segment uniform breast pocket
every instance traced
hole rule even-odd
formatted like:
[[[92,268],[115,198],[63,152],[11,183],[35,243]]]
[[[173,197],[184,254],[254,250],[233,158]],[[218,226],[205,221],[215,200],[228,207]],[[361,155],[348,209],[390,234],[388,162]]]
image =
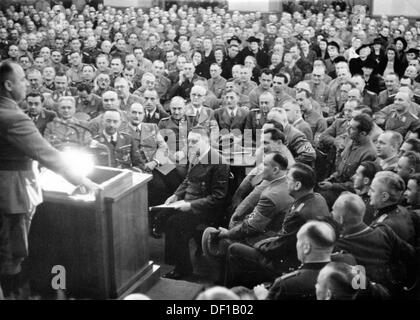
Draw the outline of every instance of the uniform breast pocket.
[[[124,146],[119,148],[117,151],[117,160],[124,162],[125,162],[129,163],[131,160],[131,147],[129,144],[128,146]]]

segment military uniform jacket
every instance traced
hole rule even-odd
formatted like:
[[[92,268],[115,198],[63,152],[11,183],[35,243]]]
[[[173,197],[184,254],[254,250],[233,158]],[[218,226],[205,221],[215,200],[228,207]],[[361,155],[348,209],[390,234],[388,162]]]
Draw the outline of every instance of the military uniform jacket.
[[[283,132],[285,136],[285,145],[288,147],[296,161],[302,162],[311,166],[315,160],[316,156],[315,150],[311,144],[307,139],[304,134],[297,129],[290,125],[286,125]]]
[[[80,67],[76,69],[73,67],[70,68],[66,73],[67,76],[71,83],[71,85],[75,85],[74,86],[82,82],[83,81],[82,70],[83,65],[80,66]]]
[[[317,282],[317,278],[321,269],[329,263],[325,262],[323,263],[309,263],[301,265],[298,270],[284,275],[276,279],[269,292],[267,300],[316,300],[316,291],[315,286]]]
[[[176,120],[171,116],[161,119],[158,125],[161,135],[165,138],[169,151],[169,158],[173,155],[178,151],[182,151],[187,156],[187,140],[188,132],[192,129],[188,127],[188,122],[185,116],[180,120]],[[185,158],[185,164],[188,162]],[[172,158],[173,162],[176,159]]]
[[[390,104],[392,104],[395,96],[396,92],[394,92],[390,95],[389,91],[386,89],[382,91],[381,91],[378,96],[378,109],[380,110],[389,105]]]
[[[417,116],[413,115],[412,113],[408,111],[402,114],[399,114],[395,111],[393,111],[395,105],[389,105],[380,111],[376,113],[377,118],[381,118],[385,119],[384,130],[392,130],[401,133],[403,137],[410,131],[414,131],[420,127],[420,122]]]
[[[252,242],[247,242],[253,244],[262,238],[260,237],[267,237],[265,234],[269,231],[278,232],[281,228],[282,223],[287,210],[293,202],[293,198],[288,194],[287,187],[286,176],[282,177],[270,182],[266,188],[264,188],[256,205],[252,212],[247,216],[241,224],[228,231],[229,239],[240,239],[252,237],[254,238]]]
[[[369,279],[384,285],[390,289],[400,282],[405,271],[400,267],[416,268],[416,249],[402,239],[388,226],[382,223],[373,223],[371,226],[351,234],[342,235],[337,240],[334,251],[343,251],[352,254],[358,263],[366,268],[366,273]]]
[[[103,131],[103,117],[104,113],[102,113],[95,118],[89,121],[88,126],[89,129],[95,137],[98,134]],[[121,125],[119,129],[122,132],[127,132],[129,123],[127,115],[124,111],[120,110],[121,120]]]
[[[98,165],[106,166],[110,166],[116,168],[128,169],[134,167],[141,167],[141,160],[139,151],[135,144],[134,140],[129,134],[122,132],[118,132],[115,146],[108,141],[106,136],[102,133],[92,138],[106,147],[101,148],[99,147],[93,149],[97,159]]]
[[[309,124],[302,118],[300,118],[292,124],[294,128],[298,129],[298,130],[304,134],[308,141],[310,141],[312,145],[314,144],[313,137],[313,133],[311,128]]]
[[[84,121],[81,121],[75,118],[65,121],[60,118],[55,118],[52,122],[48,123],[44,135],[45,139],[49,141],[55,148],[61,149],[67,145],[72,145],[85,146],[91,141],[92,137],[91,132],[87,129],[88,123]]]
[[[306,223],[309,220],[321,217],[330,217],[331,215],[327,204],[325,200],[320,194],[314,193],[310,193],[294,201],[288,212],[287,212],[282,225],[282,228],[278,235],[261,241],[253,246],[260,251],[265,256],[280,266],[285,262],[291,266],[298,264],[296,246],[296,235],[302,225]]]
[[[320,136],[327,128],[327,123],[325,119],[317,112],[313,109],[303,114],[303,116],[305,120],[310,126],[314,137],[314,142],[318,141]]]
[[[345,119],[336,119],[320,136],[320,143],[325,145],[326,146],[333,146],[336,139],[336,138],[341,137],[344,141],[348,135],[348,131],[349,123],[350,122]]]
[[[142,100],[141,99],[138,95],[133,94],[129,94],[128,98],[126,100],[124,99],[120,99],[121,103],[120,105],[120,109],[124,111],[128,111],[133,103],[141,103]]]
[[[378,224],[380,223],[385,224],[391,228],[400,238],[412,245],[414,245],[416,240],[416,227],[415,222],[411,213],[404,207],[396,205],[393,205],[380,209],[375,212],[375,219],[371,224]]]
[[[56,119],[56,112],[44,109],[43,109],[40,114],[35,118],[37,119],[31,119],[34,121],[35,125],[38,129],[40,131],[41,135],[43,135],[47,126],[48,123],[54,120],[55,117]]]
[[[0,194],[0,212],[12,214],[19,213],[17,214],[26,213],[33,209],[34,204],[27,191],[28,186],[37,186],[37,181],[32,169],[33,164],[32,159],[40,162],[40,164],[62,175],[70,182],[76,185],[81,184],[81,178],[70,170],[67,167],[61,154],[48,143],[42,136],[30,118],[18,107],[17,103],[10,99],[4,97],[0,97],[0,188],[2,191]]]
[[[357,169],[362,162],[367,161],[375,161],[376,157],[376,152],[374,147],[369,138],[364,141],[356,144],[353,140],[347,143],[345,148],[341,155],[342,161],[338,164],[337,169],[337,177],[338,182],[348,182],[354,174]]]
[[[283,108],[284,103],[288,101],[293,100],[293,97],[289,95],[286,91],[282,91],[281,93],[274,93],[275,107],[278,107]]]
[[[128,132],[133,138],[138,149],[141,157],[144,161],[142,162],[146,163],[155,160],[161,165],[166,164],[168,161],[167,153],[168,155],[168,149],[167,145],[159,131],[159,130],[156,124],[148,123],[141,123],[140,130],[136,127],[129,125]]]
[[[211,149],[196,165],[190,166],[186,177],[174,193],[179,199],[183,199],[191,203],[191,207],[192,213],[198,215],[207,221],[211,221],[218,217],[222,207],[225,203],[228,189],[229,167],[216,150]]]

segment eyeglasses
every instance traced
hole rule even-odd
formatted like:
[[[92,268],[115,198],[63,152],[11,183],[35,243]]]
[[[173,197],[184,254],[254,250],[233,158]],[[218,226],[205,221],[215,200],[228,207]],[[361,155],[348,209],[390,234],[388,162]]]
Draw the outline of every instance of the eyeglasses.
[[[191,96],[194,97],[203,97],[204,95],[193,93],[191,93]]]

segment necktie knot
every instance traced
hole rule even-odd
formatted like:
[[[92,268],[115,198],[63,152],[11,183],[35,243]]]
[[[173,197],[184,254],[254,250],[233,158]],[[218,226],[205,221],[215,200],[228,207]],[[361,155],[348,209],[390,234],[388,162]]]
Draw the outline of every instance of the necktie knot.
[[[114,136],[111,136],[110,144],[111,143],[115,148],[116,144],[116,139],[115,141]]]

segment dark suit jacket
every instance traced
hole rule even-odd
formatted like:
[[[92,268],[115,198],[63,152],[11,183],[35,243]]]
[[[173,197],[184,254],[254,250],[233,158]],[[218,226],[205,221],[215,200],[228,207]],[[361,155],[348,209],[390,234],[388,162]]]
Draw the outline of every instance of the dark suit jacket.
[[[44,139],[30,118],[18,107],[17,103],[10,99],[4,97],[0,97],[0,203],[0,212],[4,213],[17,214],[25,213],[32,209],[34,204],[31,200],[27,187],[31,185],[36,188],[37,184],[36,178],[32,170],[32,160],[37,160],[42,165],[62,175],[70,182],[76,185],[81,183],[82,177],[68,168],[61,154]]]
[[[229,113],[231,111],[227,107],[223,107],[216,110],[214,116],[218,124],[220,130],[225,129],[230,131],[234,129],[239,129],[243,134],[245,127],[246,121],[249,110],[239,107],[236,114],[234,118],[232,119]]]
[[[326,201],[320,194],[314,193],[309,193],[294,202],[284,219],[282,228],[277,237],[268,238],[257,243],[253,246],[256,248],[269,259],[276,263],[281,267],[284,263],[293,266],[299,263],[297,259],[296,242],[296,235],[302,225],[306,223],[309,220],[319,217],[324,217],[331,216]]]
[[[222,207],[225,203],[225,199],[227,195],[229,174],[229,167],[216,150],[211,149],[199,163],[189,168],[186,178],[184,180],[174,193],[179,199],[183,199],[191,203],[191,208],[193,213],[201,216],[204,220],[209,221],[216,219],[220,213]]]
[[[40,131],[41,135],[43,135],[48,123],[52,121],[57,116],[55,112],[44,109],[45,110],[42,110],[40,114],[36,120],[34,120],[35,125],[38,129]]]

